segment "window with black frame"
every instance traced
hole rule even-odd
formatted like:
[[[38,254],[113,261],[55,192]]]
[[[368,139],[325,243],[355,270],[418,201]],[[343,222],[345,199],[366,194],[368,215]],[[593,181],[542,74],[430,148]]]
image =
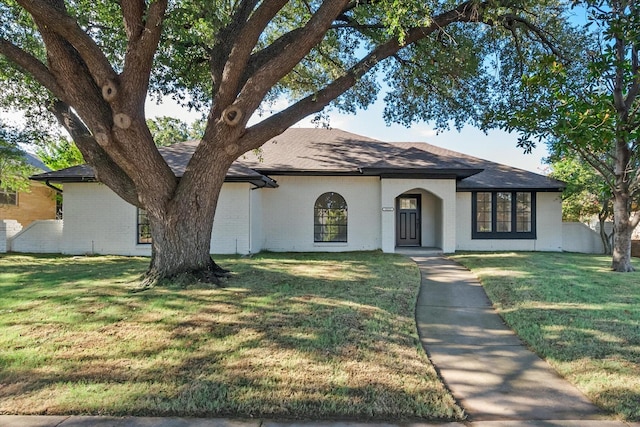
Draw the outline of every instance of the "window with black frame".
[[[318,197],[314,206],[314,242],[347,242],[347,224],[348,220],[347,209],[347,204],[344,198],[340,194],[333,192],[327,192]]]
[[[535,192],[521,191],[482,191],[472,193],[472,239],[536,239],[535,205],[536,201]]]
[[[137,244],[152,244],[151,230],[149,220],[147,215],[146,210],[138,208],[137,211]]]

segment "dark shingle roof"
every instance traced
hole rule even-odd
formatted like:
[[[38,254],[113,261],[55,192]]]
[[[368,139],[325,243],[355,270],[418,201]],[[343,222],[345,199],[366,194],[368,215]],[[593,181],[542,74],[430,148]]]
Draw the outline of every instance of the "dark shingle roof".
[[[177,177],[182,177],[185,171],[189,161],[198,146],[199,141],[192,140],[174,144],[170,146],[158,148],[160,152],[167,163]],[[256,180],[267,178],[260,173],[238,162],[234,162],[227,173],[227,181]]]
[[[186,141],[166,147],[158,148],[161,154],[169,166],[177,177],[181,177],[184,173],[189,160],[193,154],[199,142],[197,141]],[[44,173],[32,176],[31,179],[41,181],[62,182],[87,182],[96,181],[94,170],[91,166],[85,164],[51,172]],[[256,171],[237,162],[232,165],[227,173],[226,181],[249,182],[261,187],[266,185],[271,186],[276,186],[275,182],[269,178]]]
[[[291,128],[269,141],[257,152],[246,153],[233,163],[227,175],[227,181],[246,181],[261,186],[277,186],[267,175],[368,175],[383,176],[449,177],[458,179],[457,190],[490,189],[533,189],[553,191],[561,190],[564,186],[562,182],[534,173],[470,156],[424,143],[387,143],[340,130]],[[187,141],[158,149],[177,177],[181,177],[199,141]],[[96,180],[93,171],[87,164],[34,176],[36,180],[59,182],[79,182]]]
[[[565,186],[563,182],[549,177],[513,167],[493,162],[443,148],[426,143],[418,142],[420,143],[395,143],[399,146],[405,148],[416,148],[430,152],[441,158],[454,158],[464,163],[477,168],[482,169],[482,172],[459,181],[457,186],[458,190],[495,189],[544,189],[554,191],[562,190]]]
[[[274,175],[283,174],[323,174],[330,173],[353,174],[403,174],[446,175],[464,177],[480,172],[477,168],[452,157],[442,158],[430,152],[412,147],[404,147],[335,129],[312,129],[292,128],[264,144],[258,153],[250,152],[238,159],[245,165],[266,174]]]

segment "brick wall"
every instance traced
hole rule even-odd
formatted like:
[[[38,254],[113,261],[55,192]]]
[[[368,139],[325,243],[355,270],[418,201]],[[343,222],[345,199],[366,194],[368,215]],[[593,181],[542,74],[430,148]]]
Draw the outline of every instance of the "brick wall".
[[[21,223],[23,227],[27,227],[32,221],[47,219],[55,219],[56,213],[55,192],[51,189],[39,183],[32,183],[29,192],[18,192],[18,205],[8,205],[0,204],[0,219],[14,219]]]

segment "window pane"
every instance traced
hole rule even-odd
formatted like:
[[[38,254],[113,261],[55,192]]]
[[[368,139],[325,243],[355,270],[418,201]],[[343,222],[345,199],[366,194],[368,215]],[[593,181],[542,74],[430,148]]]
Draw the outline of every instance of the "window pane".
[[[142,209],[138,209],[137,220],[137,243],[142,244],[148,244],[152,243],[151,230],[148,218],[146,211]]]
[[[499,192],[495,194],[497,199],[496,210],[496,232],[511,232],[511,228],[512,212],[511,213],[512,206],[511,202],[512,198],[511,193],[503,192]]]
[[[322,194],[316,201],[314,208],[314,242],[347,242],[347,204],[343,197],[338,193],[330,192]]]
[[[417,210],[418,208],[418,203],[416,198],[403,198],[399,199],[400,209],[405,210]]]
[[[473,193],[472,199],[474,204],[474,210],[472,235],[473,239],[536,239],[535,208],[536,196],[535,192],[511,191],[486,191]]]
[[[17,205],[17,192],[8,190],[0,190],[0,204],[11,205]]]
[[[492,214],[492,194],[488,192],[477,192],[476,209],[476,215],[477,213],[476,224],[477,232],[492,232],[492,220],[491,222]]]
[[[516,223],[516,232],[531,232],[532,228],[532,202],[531,204],[532,197],[531,193],[527,192],[517,192],[516,195],[517,204]]]

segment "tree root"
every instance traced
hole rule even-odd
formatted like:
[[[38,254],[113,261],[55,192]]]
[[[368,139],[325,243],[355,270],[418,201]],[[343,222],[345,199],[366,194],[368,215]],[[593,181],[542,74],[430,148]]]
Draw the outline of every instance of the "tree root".
[[[630,264],[626,266],[613,266],[612,264],[611,270],[614,272],[627,273],[631,272],[635,272],[637,270]]]
[[[156,287],[201,288],[219,288],[224,287],[223,280],[232,276],[231,271],[221,267],[212,260],[210,265],[205,268],[178,272],[171,274],[158,271],[157,269],[151,268],[142,276],[140,284],[136,287],[135,292],[139,292]]]

